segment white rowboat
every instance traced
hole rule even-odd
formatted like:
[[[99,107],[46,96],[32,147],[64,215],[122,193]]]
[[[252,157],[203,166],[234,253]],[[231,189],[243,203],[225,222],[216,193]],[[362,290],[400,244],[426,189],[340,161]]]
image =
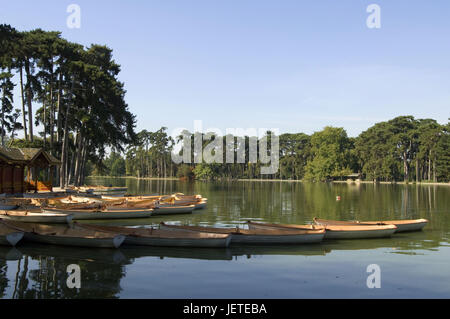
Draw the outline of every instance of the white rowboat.
[[[130,245],[151,246],[176,247],[203,247],[207,248],[220,247],[224,248],[229,246],[231,239],[231,235],[227,234],[220,234],[195,232],[185,232],[167,231],[158,229],[144,228],[133,228],[109,226],[103,226],[80,224],[77,223],[76,226],[83,228],[106,232],[111,232],[117,234],[122,234],[126,236],[124,244]]]
[[[166,206],[156,206],[154,210],[153,211],[153,215],[163,215],[182,214],[188,214],[192,213],[195,208],[195,205],[183,206],[168,205]]]
[[[66,209],[48,208],[43,208],[43,212],[56,213],[64,213],[73,215],[73,220],[88,220],[111,219],[119,219],[142,218],[147,218],[153,215],[153,209],[129,209],[127,210],[123,209],[117,210],[113,209],[101,210],[85,210],[81,209],[75,210]]]
[[[85,229],[74,229],[68,226],[54,225],[31,224],[9,221],[1,221],[1,223],[5,224],[9,227],[25,233],[24,238],[27,241],[56,245],[86,247],[109,248],[117,248],[122,244],[125,239],[124,235],[108,233]]]
[[[284,229],[268,230],[256,230],[233,228],[222,228],[193,226],[186,226],[168,225],[164,223],[160,224],[161,229],[194,232],[207,232],[223,234],[232,234],[231,244],[256,244],[254,245],[262,244],[266,245],[279,244],[296,244],[317,243],[323,240],[325,233],[325,229],[311,230],[288,230]]]
[[[24,232],[11,228],[4,224],[3,224],[0,219],[0,245],[5,246],[15,246],[23,237],[24,236]]]
[[[5,204],[0,203],[0,210],[14,210],[18,208],[18,206],[17,205],[13,205]]]
[[[322,227],[326,230],[324,239],[357,239],[380,238],[389,237],[396,231],[397,227],[393,225],[386,225],[378,226],[374,225],[366,226],[351,226],[345,225],[339,226],[327,225],[323,225]],[[281,224],[267,224],[263,227],[270,227],[274,229],[297,229],[301,230],[304,229],[305,225]],[[256,223],[254,223],[254,227],[258,227]]]
[[[424,219],[408,220],[399,220],[377,221],[341,221],[327,220],[315,218],[314,221],[317,225],[350,225],[371,226],[372,225],[395,225],[397,228],[396,233],[400,232],[419,231],[425,227],[429,220]]]
[[[0,219],[32,223],[68,224],[72,221],[73,215],[69,214],[61,213],[47,213],[39,211],[18,211],[15,210],[11,211],[0,211]]]

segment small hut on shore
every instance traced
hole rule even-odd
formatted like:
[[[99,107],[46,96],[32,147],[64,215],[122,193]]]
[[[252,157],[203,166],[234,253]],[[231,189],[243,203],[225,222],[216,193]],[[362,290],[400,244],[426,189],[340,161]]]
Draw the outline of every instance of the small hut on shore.
[[[53,185],[53,168],[60,165],[60,161],[44,150],[39,148],[10,148],[0,147],[0,193],[23,193],[29,191],[52,191]],[[49,172],[48,174],[43,174],[48,176],[49,180],[40,180],[40,171]],[[27,177],[25,179],[25,170]]]

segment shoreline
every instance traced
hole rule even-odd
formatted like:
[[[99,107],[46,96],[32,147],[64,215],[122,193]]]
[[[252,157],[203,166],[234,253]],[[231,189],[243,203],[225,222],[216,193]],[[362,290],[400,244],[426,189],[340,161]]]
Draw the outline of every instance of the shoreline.
[[[127,176],[88,176],[85,178],[114,178],[127,179],[146,180],[180,180],[179,178],[173,177],[165,177],[167,178],[160,177],[162,178],[156,177],[143,177]]]
[[[328,182],[320,182],[322,183],[326,183],[347,184],[351,185],[366,184],[372,184],[395,185],[403,185],[440,186],[450,186],[450,182],[409,182],[407,183],[403,181],[394,182],[390,182],[380,181],[376,183],[372,181],[360,181],[356,182],[354,181],[350,182],[344,181],[332,181]],[[116,178],[125,179],[148,180],[163,180],[179,181],[181,178],[171,177],[162,178],[156,177],[143,177],[139,178],[134,176],[89,176],[86,178]],[[300,183],[309,183],[302,180],[295,180],[273,179],[223,179],[226,181],[249,182],[277,182]]]

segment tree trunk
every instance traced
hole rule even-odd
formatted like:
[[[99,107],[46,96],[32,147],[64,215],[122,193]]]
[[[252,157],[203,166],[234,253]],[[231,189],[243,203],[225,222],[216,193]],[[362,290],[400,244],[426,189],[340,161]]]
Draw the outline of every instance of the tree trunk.
[[[417,157],[416,158],[416,183],[420,182],[419,181],[419,161]]]
[[[24,90],[23,81],[23,68],[21,65],[20,70],[20,88],[21,92],[22,110],[23,120],[23,124],[25,139],[26,140],[28,141],[27,121],[26,119],[25,104]]]
[[[407,160],[406,156],[406,152],[404,152],[403,155],[404,171],[405,175],[404,176],[404,180],[406,183],[409,179],[409,174]]]
[[[166,160],[164,157],[163,161],[164,173],[164,177],[165,179],[167,177],[166,168],[167,170],[166,165]]]
[[[436,156],[434,156],[433,163],[433,181],[436,182],[437,182],[436,173]]]
[[[150,177],[153,177],[153,161],[154,160],[150,159]]]
[[[52,60],[51,70],[50,89],[50,110],[49,108],[50,114],[50,133],[49,131],[50,137],[50,152],[53,153],[54,141],[54,112],[53,93],[53,62]]]
[[[82,154],[84,150],[84,140],[82,132],[80,128],[79,137],[76,139],[78,140],[77,151],[74,174],[74,182],[75,186],[78,186],[80,175],[82,160]]]
[[[81,150],[81,135],[80,130],[82,129],[79,129],[76,135],[72,157],[70,163],[70,165],[68,181],[69,185],[73,180],[74,185],[77,177],[76,174],[79,157]]]
[[[28,115],[29,135],[30,141],[32,142],[34,141],[33,132],[33,123],[32,102],[32,94],[31,81],[30,64],[28,59],[25,59],[25,70],[27,79],[26,90],[27,94],[26,94],[28,110]]]
[[[44,150],[46,147],[46,131],[47,127],[46,122],[46,108],[45,97],[44,95],[43,102],[43,114],[44,112],[43,119],[43,123],[44,129],[43,136],[43,140]]]
[[[64,126],[64,138],[62,143],[61,154],[61,161],[62,163],[60,173],[60,187],[62,187],[66,186],[66,170],[67,164],[68,134],[68,120],[70,108],[70,102],[67,106],[66,110]],[[72,94],[74,86],[74,78],[72,81],[72,89],[70,93]]]
[[[57,130],[56,134],[57,136],[57,140],[58,144],[60,144],[62,139],[61,128],[62,122],[61,101],[62,89],[61,85],[62,79],[62,74],[61,71],[59,75],[58,86],[57,105],[57,111],[58,115],[57,122]]]
[[[5,130],[4,127],[4,117],[5,113],[3,109],[3,104],[2,102],[0,106],[2,111],[1,114],[1,133],[0,131],[1,137],[1,145],[4,146],[5,146],[4,141]],[[3,90],[3,101],[5,98],[5,90]]]
[[[78,185],[82,185],[84,184],[85,176],[85,167],[87,159],[87,152],[89,143],[86,139],[85,142],[83,146],[83,151],[81,164],[79,182],[78,180]]]
[[[429,152],[428,168],[428,181],[431,181],[431,149]]]

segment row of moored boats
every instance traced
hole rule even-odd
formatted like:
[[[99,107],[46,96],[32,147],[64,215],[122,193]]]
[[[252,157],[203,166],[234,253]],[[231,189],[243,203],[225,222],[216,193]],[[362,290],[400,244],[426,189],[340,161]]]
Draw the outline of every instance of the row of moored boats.
[[[179,193],[171,195],[153,196],[133,196],[119,197],[102,195],[88,196],[73,195],[57,197],[13,198],[4,198],[0,204],[0,218],[14,221],[42,223],[69,223],[73,220],[104,219],[116,219],[147,218],[151,216],[161,215],[182,214],[191,214],[194,210],[206,208],[207,200],[200,195],[189,196]]]
[[[272,224],[249,221],[246,228],[227,228],[175,225],[161,223],[158,228],[144,228],[109,226],[104,226],[72,222],[68,225],[47,225],[0,219],[0,244],[15,246],[20,240],[59,245],[110,248],[117,248],[123,244],[128,245],[177,247],[226,247],[230,245],[259,244],[265,245],[280,244],[308,244],[319,243],[327,239],[351,239],[384,238],[389,237],[397,232],[422,230],[428,221],[424,219],[413,220],[377,221],[370,222],[325,220],[316,218],[311,225]]]

